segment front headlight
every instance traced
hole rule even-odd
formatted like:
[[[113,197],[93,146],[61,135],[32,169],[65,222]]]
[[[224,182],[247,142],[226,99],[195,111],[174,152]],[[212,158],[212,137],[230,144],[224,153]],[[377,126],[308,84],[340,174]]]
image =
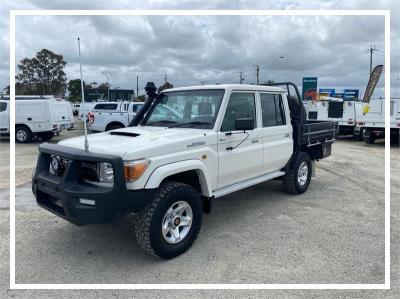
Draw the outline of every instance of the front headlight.
[[[114,172],[112,164],[107,162],[99,162],[98,165],[98,177],[100,182],[111,183],[115,182],[114,181]]]
[[[144,160],[139,160],[127,162],[124,163],[124,170],[125,180],[128,182],[132,182],[140,178],[140,177],[145,171],[150,163],[150,161],[146,159],[142,159]]]

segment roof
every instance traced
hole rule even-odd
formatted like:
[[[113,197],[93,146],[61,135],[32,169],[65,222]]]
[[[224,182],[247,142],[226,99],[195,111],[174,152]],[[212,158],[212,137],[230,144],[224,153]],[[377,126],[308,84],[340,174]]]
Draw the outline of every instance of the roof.
[[[243,84],[220,84],[216,85],[209,85],[191,86],[174,88],[163,90],[163,92],[180,91],[188,90],[217,89],[233,90],[259,91],[280,92],[280,93],[285,92],[286,92],[286,90],[282,88],[273,86],[255,85]]]

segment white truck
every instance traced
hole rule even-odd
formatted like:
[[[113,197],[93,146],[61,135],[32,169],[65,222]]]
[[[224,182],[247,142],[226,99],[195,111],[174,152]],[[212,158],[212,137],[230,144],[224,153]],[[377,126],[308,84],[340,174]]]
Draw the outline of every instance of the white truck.
[[[365,109],[364,107],[365,113],[357,122],[355,129],[355,134],[363,138],[366,142],[370,144],[374,143],[376,139],[383,138],[385,137],[385,99],[371,99],[370,103],[364,103]],[[395,141],[399,141],[400,137],[400,106],[398,98],[392,98],[390,101],[390,129],[391,139]]]
[[[91,112],[90,114],[89,121],[90,129],[95,132],[102,132],[120,128],[126,127],[143,105],[145,103],[139,102],[103,102],[95,104],[93,108],[89,110],[85,108],[86,111]]]
[[[54,101],[47,99],[33,99],[29,100],[25,99],[24,100],[18,99],[15,103],[15,139],[17,143],[30,143],[34,137],[38,137],[45,141],[49,140],[55,135],[53,134],[60,130],[60,125],[57,119],[55,111],[52,102]],[[0,133],[3,135],[10,135],[10,100],[0,100]]]
[[[59,125],[59,131],[65,130],[70,130],[74,128],[74,120],[73,111],[70,102],[67,101],[62,99],[53,98],[51,102],[56,117],[56,121]]]
[[[306,191],[315,172],[315,161],[330,156],[332,144],[337,134],[337,122],[310,122],[305,120],[305,112],[297,88],[290,82],[282,85],[295,87],[297,99],[291,96],[285,89],[273,86],[241,85],[211,85],[169,89],[156,96],[151,96],[129,127],[87,136],[89,147],[85,149],[83,136],[64,140],[56,144],[44,143],[40,145],[37,166],[32,175],[32,190],[40,206],[73,223],[80,225],[110,221],[123,214],[135,212],[135,232],[139,244],[147,252],[164,259],[170,259],[181,254],[190,248],[199,233],[202,222],[202,213],[210,213],[212,200],[242,189],[273,179],[282,179],[284,191],[298,195]],[[169,114],[170,109],[177,109],[176,114]]]
[[[361,101],[355,100],[345,100],[337,98],[327,97],[323,97],[317,101],[304,101],[303,103],[306,110],[307,114],[309,120],[330,121],[337,121],[339,125],[339,134],[344,135],[354,135],[354,131],[357,121],[361,119],[363,115],[363,105]]]

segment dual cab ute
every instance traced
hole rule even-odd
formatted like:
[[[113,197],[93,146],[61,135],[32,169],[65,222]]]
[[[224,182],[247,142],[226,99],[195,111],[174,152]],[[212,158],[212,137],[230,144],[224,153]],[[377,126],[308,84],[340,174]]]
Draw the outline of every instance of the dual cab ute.
[[[278,178],[282,179],[284,191],[295,194],[301,194],[307,190],[313,173],[315,161],[329,156],[338,128],[336,122],[306,122],[304,109],[295,86],[296,93],[293,97],[286,89],[273,86],[241,85],[211,85],[169,89],[158,95],[151,96],[129,127],[88,136],[89,149],[85,150],[83,137],[70,138],[55,144],[44,143],[40,145],[37,166],[33,174],[32,186],[38,205],[71,222],[80,225],[106,222],[128,213],[135,212],[135,233],[139,244],[147,252],[164,259],[170,259],[183,253],[190,248],[199,233],[202,222],[202,214],[210,212],[212,200],[259,183]],[[165,113],[172,110],[177,113]]]

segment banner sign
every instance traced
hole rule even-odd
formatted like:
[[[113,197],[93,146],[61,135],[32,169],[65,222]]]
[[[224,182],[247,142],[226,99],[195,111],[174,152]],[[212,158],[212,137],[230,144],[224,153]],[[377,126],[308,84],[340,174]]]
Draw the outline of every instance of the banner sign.
[[[302,94],[303,100],[308,101],[316,101],[317,97],[317,77],[304,77],[303,79],[302,90]]]
[[[321,88],[320,87],[319,92],[320,96],[322,94],[330,97],[334,97],[335,95],[335,89]]]
[[[343,98],[346,99],[351,99],[355,98],[358,99],[359,95],[359,90],[355,89],[347,89],[343,90]]]
[[[364,96],[363,101],[369,103],[370,100],[376,86],[380,78],[382,72],[383,66],[384,65],[377,65],[373,70],[370,76],[369,80]]]

